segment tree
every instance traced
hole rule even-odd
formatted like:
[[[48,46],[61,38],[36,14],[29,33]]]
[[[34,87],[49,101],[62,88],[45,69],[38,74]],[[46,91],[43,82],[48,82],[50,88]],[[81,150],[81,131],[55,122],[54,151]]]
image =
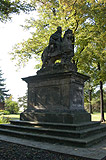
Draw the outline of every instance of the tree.
[[[0,68],[0,102],[4,102],[5,98],[11,95],[8,94],[8,91],[10,90],[6,90],[6,86],[4,82],[6,80],[2,78],[3,74],[2,75],[2,70]]]
[[[37,13],[38,11],[38,17],[40,17],[36,20],[33,18],[27,21],[28,22],[25,28],[28,29],[32,28],[36,28],[35,32],[32,33],[32,37],[25,41],[15,46],[14,50],[12,54],[13,55],[13,59],[17,59],[20,65],[25,62],[25,63],[32,57],[38,58],[41,54],[48,42],[50,35],[55,31],[57,26],[62,26],[64,32],[67,28],[68,28],[72,29],[75,35],[76,39],[75,43],[76,51],[75,58],[76,62],[78,65],[79,68],[80,66],[81,60],[85,58],[87,56],[88,52],[85,54],[82,53],[92,49],[91,47],[96,44],[100,46],[101,46],[102,43],[103,52],[106,52],[104,49],[105,47],[105,37],[106,33],[104,32],[106,23],[104,15],[105,13],[106,6],[104,6],[104,3],[100,5],[100,3],[95,2],[92,0],[89,4],[90,0],[86,1],[87,0],[81,1],[82,0],[72,1],[61,0],[60,2],[56,0],[54,1],[51,0],[47,2],[46,0],[36,0],[36,6],[38,3]],[[92,51],[88,58],[92,59],[91,54],[92,56]],[[95,49],[94,47],[93,52]],[[55,10],[55,15],[54,13]]]
[[[100,110],[100,92],[99,88],[96,88],[96,89],[92,91],[92,97],[91,101],[92,109],[93,112],[99,112]],[[88,93],[86,94],[85,95],[85,100],[84,98],[85,103],[85,107],[88,111],[89,109],[89,96],[87,95],[90,93]],[[105,86],[103,90],[104,104],[104,110],[106,113],[106,90]],[[88,92],[87,86],[86,89]]]
[[[26,2],[28,1],[23,0],[25,1],[21,0],[13,0],[15,1],[9,0],[1,0],[0,3],[0,21],[4,22],[5,21],[11,18],[11,14],[15,13],[18,14],[22,11],[24,12],[28,12],[34,10],[35,10],[35,6],[32,4]]]
[[[106,17],[104,16],[106,13],[106,0],[101,0],[97,1],[93,0],[75,0],[70,1],[66,0],[59,0],[61,1],[56,0],[52,1],[52,0],[47,1],[45,0],[36,0],[35,3],[38,7],[37,8],[38,16],[40,17],[36,20],[33,18],[27,21],[27,23],[25,26],[26,29],[34,28],[35,27],[36,28],[35,32],[32,33],[32,37],[28,39],[28,40],[16,45],[12,53],[12,59],[17,59],[18,63],[18,65],[22,65],[22,64],[27,62],[30,58],[34,57],[35,59],[39,58],[39,57],[44,49],[47,45],[50,35],[55,31],[57,26],[62,26],[63,30],[63,33],[68,28],[72,29],[75,36],[75,55],[73,59],[77,65],[79,73],[80,72],[88,75],[91,77],[93,85],[98,86],[102,81],[102,84],[106,83],[106,73],[105,75],[106,69],[106,29],[105,31],[106,25]],[[98,68],[98,64],[100,65],[100,69]],[[103,98],[100,99],[103,100]]]
[[[15,114],[19,112],[19,108],[18,103],[12,100],[11,96],[5,100],[5,109],[7,112],[8,110],[10,114]]]
[[[89,104],[89,109],[88,109],[90,114],[94,113],[93,112],[92,101],[93,96],[94,97],[95,88],[92,83],[90,79],[89,82],[88,80],[85,84],[84,91],[84,100],[85,106],[88,106]]]
[[[27,109],[27,94],[26,92],[25,96],[19,97],[18,100],[19,107],[25,109],[23,110]]]

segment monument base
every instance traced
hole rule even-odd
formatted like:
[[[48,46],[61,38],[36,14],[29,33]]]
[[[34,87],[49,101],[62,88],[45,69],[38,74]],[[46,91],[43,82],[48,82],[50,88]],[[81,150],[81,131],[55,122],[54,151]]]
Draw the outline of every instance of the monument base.
[[[23,120],[28,121],[47,122],[57,123],[61,123],[76,124],[86,122],[90,122],[91,120],[91,115],[85,111],[86,112],[69,112],[71,113],[65,112],[45,112],[41,111],[43,112],[38,112],[34,110],[28,110],[24,111],[22,114],[21,112],[20,119]]]
[[[28,106],[27,110],[22,113],[21,114],[20,119],[23,120],[34,121],[45,122],[70,123],[70,124],[77,123],[88,122],[92,119],[91,118],[90,114],[85,111],[84,106],[84,95],[83,97],[84,82],[89,79],[89,77],[81,74],[70,69],[63,65],[61,67],[61,71],[57,69],[61,66],[56,65],[52,72],[50,73],[49,69],[43,69],[39,71],[38,75],[33,76],[24,78],[22,79],[28,83]]]

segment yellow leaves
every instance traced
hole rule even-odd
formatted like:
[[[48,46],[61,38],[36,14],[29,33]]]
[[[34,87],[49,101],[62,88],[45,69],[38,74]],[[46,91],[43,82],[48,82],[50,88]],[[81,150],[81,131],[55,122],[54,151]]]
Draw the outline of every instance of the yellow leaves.
[[[25,63],[32,57],[39,57],[39,56],[47,45],[48,45],[49,38],[51,34],[53,34],[56,30],[57,26],[61,26],[64,34],[64,30],[65,31],[69,28],[73,30],[75,35],[75,53],[76,51],[74,58],[77,63],[78,60],[78,66],[79,70],[83,70],[92,75],[95,73],[96,76],[97,62],[101,62],[104,69],[103,63],[106,61],[106,28],[106,20],[105,16],[104,16],[106,12],[105,5],[106,0],[105,1],[99,0],[98,1],[92,0],[58,0],[60,1],[54,0],[32,0],[33,4],[34,2],[38,4],[37,9],[39,13],[38,19],[36,20],[33,19],[28,21],[29,25],[29,27],[35,27],[35,31],[32,34],[32,38],[31,38],[24,42],[18,45],[19,46],[14,49],[13,57],[16,58],[19,63],[20,64]],[[56,13],[54,16],[53,9],[54,7],[56,11]]]

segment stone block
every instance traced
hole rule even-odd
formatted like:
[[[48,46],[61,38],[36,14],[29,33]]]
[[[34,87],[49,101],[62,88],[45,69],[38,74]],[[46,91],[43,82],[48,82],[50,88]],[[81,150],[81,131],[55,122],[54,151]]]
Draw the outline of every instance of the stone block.
[[[21,115],[21,120],[41,121],[50,122],[70,123],[78,123],[88,121],[90,121],[90,114],[87,113],[84,108],[84,97],[83,93],[84,83],[88,78],[87,76],[80,74],[76,72],[70,71],[71,72],[66,72],[60,73],[41,75],[37,75],[25,78],[22,79],[28,83],[28,106],[27,110],[23,113]]]

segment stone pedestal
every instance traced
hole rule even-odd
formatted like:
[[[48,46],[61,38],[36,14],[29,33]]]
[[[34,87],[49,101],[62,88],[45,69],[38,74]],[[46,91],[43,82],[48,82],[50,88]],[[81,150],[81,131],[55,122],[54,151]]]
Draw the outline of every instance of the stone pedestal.
[[[79,72],[71,71],[61,72],[63,71],[55,73],[51,72],[52,73],[46,72],[46,75],[42,72],[38,72],[38,75],[27,77],[22,79],[28,84],[28,106],[27,110],[22,113],[21,114],[21,120],[27,120],[34,121],[47,122],[68,123],[72,123],[70,124],[76,123],[87,122],[91,120],[90,114],[85,111],[84,106],[84,97],[83,93],[84,83],[88,78],[87,76],[77,73]]]

